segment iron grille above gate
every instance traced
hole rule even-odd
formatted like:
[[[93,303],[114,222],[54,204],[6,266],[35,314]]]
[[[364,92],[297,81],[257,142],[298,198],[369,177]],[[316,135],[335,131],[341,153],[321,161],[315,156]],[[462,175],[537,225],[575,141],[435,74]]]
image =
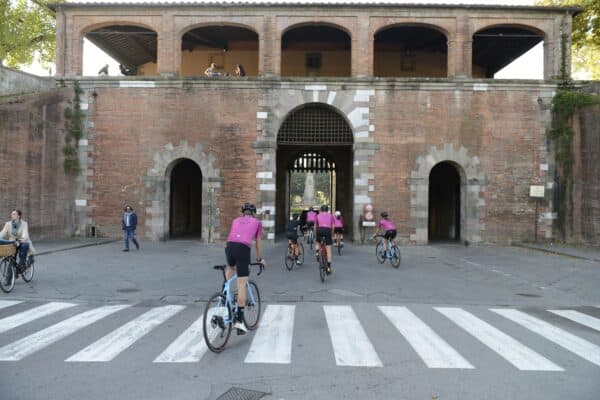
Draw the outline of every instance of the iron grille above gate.
[[[297,172],[328,172],[335,171],[335,163],[331,162],[327,157],[318,153],[314,153],[307,152],[298,155],[296,159],[288,166],[288,171]]]
[[[334,145],[353,145],[353,134],[348,124],[343,117],[334,111],[326,107],[319,105],[307,105],[288,116],[282,125],[279,131],[277,140],[278,144],[291,145],[319,145],[323,146]]]

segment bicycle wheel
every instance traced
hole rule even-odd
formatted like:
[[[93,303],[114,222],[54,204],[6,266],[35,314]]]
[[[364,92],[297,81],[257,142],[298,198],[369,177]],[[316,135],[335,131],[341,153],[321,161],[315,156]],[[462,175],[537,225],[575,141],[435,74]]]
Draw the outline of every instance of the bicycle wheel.
[[[309,244],[311,251],[313,247],[314,238],[314,234],[311,229],[310,233],[309,231],[308,242]]]
[[[286,268],[288,271],[292,271],[293,267],[295,262],[292,249],[291,246],[288,245],[285,256],[285,264]]]
[[[377,243],[376,248],[376,257],[379,263],[383,264],[385,261],[386,257],[384,248],[383,243],[382,241],[381,241]]]
[[[298,265],[302,265],[304,262],[304,248],[302,243],[300,242],[298,242],[298,260]]]
[[[400,266],[401,260],[400,249],[395,245],[393,245],[391,249],[392,256],[390,261],[393,267],[397,268]]]
[[[223,350],[230,336],[232,325],[232,310],[227,306],[225,296],[220,293],[215,293],[209,300],[206,306],[203,318],[203,333],[206,345],[213,352],[218,353]]]
[[[327,264],[327,260],[326,255],[325,255],[321,253],[319,259],[320,257],[319,264],[319,269],[321,282],[325,282]]]
[[[246,304],[244,312],[244,319],[247,326],[249,330],[253,330],[257,327],[260,317],[261,308],[261,304],[260,293],[256,284],[254,281],[248,281],[247,290],[247,297]]]
[[[34,273],[34,261],[35,263],[33,256],[29,256],[27,259],[25,270],[20,274],[25,282],[29,282],[33,279]]]
[[[337,249],[338,251],[338,255],[341,255],[342,250],[342,246],[341,243],[342,242],[338,243]]]
[[[14,286],[16,273],[13,265],[9,258],[5,258],[0,261],[0,289],[6,293],[11,292]]]

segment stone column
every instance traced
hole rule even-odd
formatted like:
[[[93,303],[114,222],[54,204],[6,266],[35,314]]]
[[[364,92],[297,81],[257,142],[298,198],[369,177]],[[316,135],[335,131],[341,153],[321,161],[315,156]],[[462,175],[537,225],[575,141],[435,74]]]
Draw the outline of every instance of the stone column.
[[[65,75],[66,44],[65,39],[65,31],[64,26],[66,23],[66,18],[61,7],[59,6],[56,13],[56,69],[55,76],[61,76]]]
[[[379,147],[378,144],[366,141],[360,141],[354,144],[354,166],[353,170],[354,184],[353,224],[354,228],[353,236],[357,241],[360,237],[360,229],[359,220],[363,210],[364,205],[372,203],[372,199],[369,193],[375,189],[370,183],[374,178],[372,171],[373,158]]]
[[[264,38],[260,39],[259,52],[259,75],[268,76],[279,76],[281,73],[281,36],[276,23],[276,16],[265,16],[264,23],[264,30],[262,34]]]
[[[261,214],[263,227],[263,239],[271,241],[275,239],[275,224],[276,212],[281,212],[281,210],[276,210],[275,206],[276,202],[276,145],[275,141],[267,140],[260,140],[255,143],[255,148],[257,156],[257,171],[256,175],[257,179],[257,212]]]
[[[469,26],[468,17],[465,15],[461,15],[457,17],[456,24],[456,32],[449,32],[447,51],[448,49],[447,58],[448,56],[447,73],[448,77],[471,77],[472,73],[472,38]]]
[[[174,19],[172,14],[165,14],[162,18],[160,30],[157,38],[157,74],[163,76],[176,76],[180,75],[181,54],[181,44],[178,37],[177,32],[174,32]]]
[[[369,19],[366,15],[357,17],[357,25],[352,37],[351,44],[351,76],[360,77],[373,76],[373,63],[374,51],[373,49],[374,39],[369,30]]]

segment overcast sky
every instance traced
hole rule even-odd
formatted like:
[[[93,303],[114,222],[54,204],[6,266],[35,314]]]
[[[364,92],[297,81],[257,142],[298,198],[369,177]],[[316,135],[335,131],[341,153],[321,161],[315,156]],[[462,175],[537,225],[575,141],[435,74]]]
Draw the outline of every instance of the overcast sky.
[[[529,51],[499,72],[494,76],[498,78],[543,79],[543,43],[540,43]],[[84,39],[84,52],[83,57],[84,75],[96,75],[99,69],[108,63],[110,75],[119,75],[118,64],[99,49],[88,41]],[[447,4],[475,4],[498,5],[533,5],[535,0],[478,0],[474,1],[464,0],[437,0],[406,0],[402,1],[392,0],[373,0],[373,2],[386,3],[418,3]],[[367,3],[371,1],[363,0],[354,1],[342,0],[270,0],[277,3],[291,2],[296,3],[300,2],[305,3],[346,3],[350,2]],[[23,70],[39,75],[48,75],[49,71],[45,70],[37,63]],[[150,2],[146,0],[110,0],[110,2],[129,3]],[[197,0],[163,0],[160,2],[197,2]],[[75,0],[79,3],[100,2],[93,0]],[[234,2],[244,2],[255,3],[255,0],[234,0]],[[231,0],[219,1],[224,2],[233,2]],[[56,71],[52,65],[51,72]]]

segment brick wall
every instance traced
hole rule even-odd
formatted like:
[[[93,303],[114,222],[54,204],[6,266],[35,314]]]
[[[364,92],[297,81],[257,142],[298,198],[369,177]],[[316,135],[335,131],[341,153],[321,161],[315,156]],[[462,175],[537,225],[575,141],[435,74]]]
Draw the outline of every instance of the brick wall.
[[[74,221],[74,179],[67,177],[63,171],[63,160],[62,149],[64,142],[64,127],[63,112],[72,90],[60,89],[34,95],[5,97],[0,102],[0,158],[1,162],[0,175],[0,220],[4,221],[10,218],[10,211],[17,208],[23,210],[23,218],[29,222],[30,232],[34,239],[62,237],[73,233]]]

